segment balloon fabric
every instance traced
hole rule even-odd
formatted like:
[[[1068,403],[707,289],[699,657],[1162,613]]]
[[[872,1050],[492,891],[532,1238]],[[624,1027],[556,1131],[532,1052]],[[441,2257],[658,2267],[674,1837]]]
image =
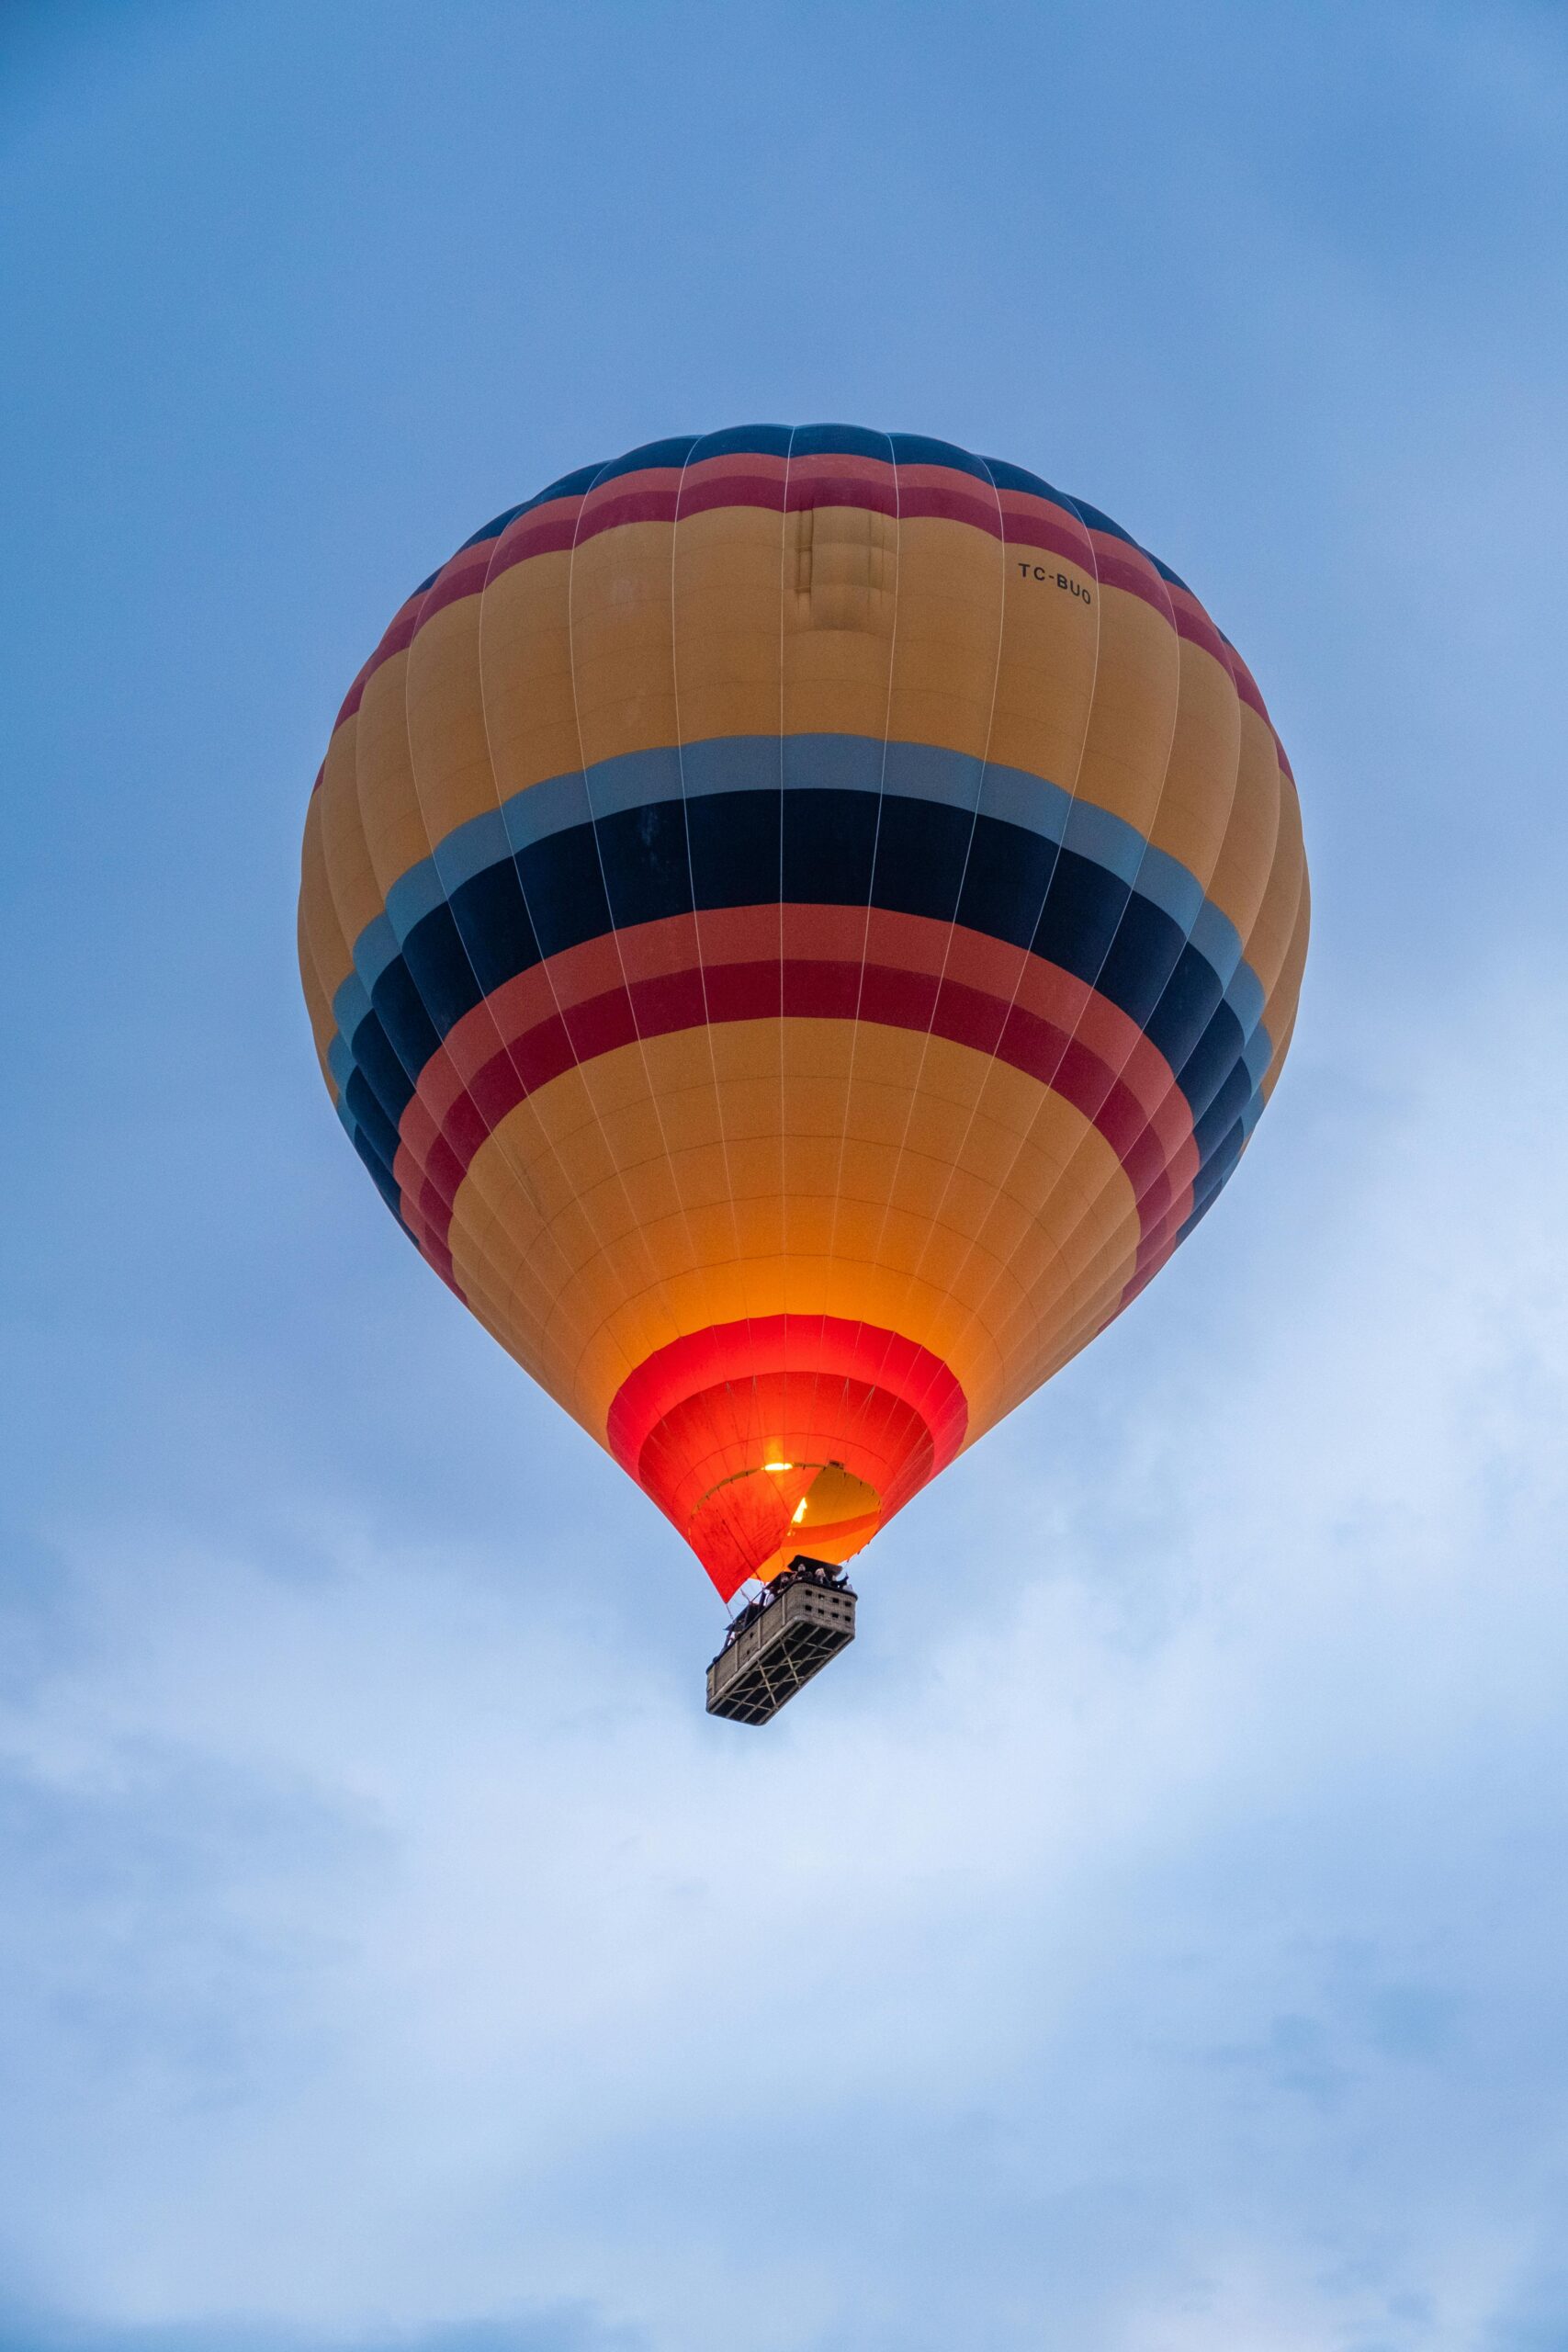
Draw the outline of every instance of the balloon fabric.
[[[795,1556],[846,1561],[937,1473],[1066,1363],[1136,1296],[1211,1205],[1237,1164],[1286,1057],[1307,945],[1308,886],[1295,785],[1250,672],[1183,582],[1100,512],[1019,468],[915,435],[762,425],[660,442],[562,479],[480,530],[404,602],[344,699],[308,811],[299,911],[300,963],[322,1072],[343,1124],[393,1216],[460,1300],[667,1513],[725,1598]]]

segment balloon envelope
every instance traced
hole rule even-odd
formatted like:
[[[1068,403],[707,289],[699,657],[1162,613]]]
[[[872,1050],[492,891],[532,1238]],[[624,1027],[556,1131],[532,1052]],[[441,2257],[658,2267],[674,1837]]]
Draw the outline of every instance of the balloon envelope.
[[[414,1245],[498,1340],[636,1478],[691,1544],[724,1596],[794,1556],[848,1559],[931,1477],[1073,1356],[1135,1296],[1213,1203],[1245,1148],[1287,1051],[1307,942],[1307,880],[1294,784],[1250,673],[1183,582],[1102,514],[1022,469],[935,441],[840,426],[754,427],[659,443],[567,477],[485,526],[403,604],[344,700],[308,812],[299,929],[304,984],[327,1088],[370,1176]]]

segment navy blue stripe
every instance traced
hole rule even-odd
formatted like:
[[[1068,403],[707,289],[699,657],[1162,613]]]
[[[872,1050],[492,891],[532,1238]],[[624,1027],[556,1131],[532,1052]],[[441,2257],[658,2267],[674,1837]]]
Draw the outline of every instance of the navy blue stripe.
[[[1130,534],[1101,510],[1079,499],[1074,499],[1070,503],[1088,528],[1105,536],[1111,537],[1133,548],[1140,553],[1145,552]]]
[[[351,1137],[356,1151],[386,1204],[401,1228],[413,1238],[402,1213],[400,1189],[390,1165],[385,1161],[361,1128],[354,1127],[351,1131]]]
[[[1226,1134],[1199,1174],[1194,1185],[1194,1206],[1177,1235],[1177,1245],[1183,1241],[1207,1213],[1234,1171],[1245,1145],[1247,1133],[1239,1121]]]
[[[694,447],[693,463],[725,455],[755,454],[783,458],[788,455],[793,428],[784,424],[762,424],[727,429],[703,435]]]
[[[750,453],[800,458],[817,455],[851,455],[901,465],[941,465],[989,484],[1043,497],[1078,515],[1087,527],[1114,537],[1145,555],[1164,580],[1185,590],[1188,583],[1103,511],[1071,497],[1029,469],[998,459],[987,458],[931,436],[904,434],[887,435],[848,424],[825,423],[794,427],[768,424],[731,428],[704,435],[678,435],[644,445],[599,466],[581,468],[499,514],[463,542],[459,552],[498,538],[515,518],[558,498],[584,495],[589,490],[649,468],[683,467],[706,458]],[[439,576],[438,569],[412,593],[422,596]]]
[[[994,458],[984,461],[998,490],[1009,490],[1040,497],[1058,505],[1067,512],[1075,514],[1079,511],[1074,499],[1029,469]]]
[[[1199,1149],[1201,1168],[1210,1164],[1233,1129],[1240,1133],[1240,1125],[1253,1094],[1252,1081],[1244,1061],[1237,1060],[1214,1093],[1213,1098],[1195,1125],[1194,1134]]]
[[[886,464],[891,461],[890,437],[885,433],[840,423],[818,423],[795,427],[789,450],[792,461],[813,456],[842,455],[860,457]]]
[[[357,1074],[363,1078],[379,1109],[396,1129],[412,1095],[418,1066],[412,1070],[404,1063],[378,1015],[373,1012],[359,1022],[348,1041]]]
[[[585,494],[604,470],[598,465],[581,469],[551,483],[532,497],[503,511],[462,543],[459,552],[499,538],[509,526],[521,515],[554,500]]]
[[[361,1071],[354,1070],[347,1089],[337,1099],[339,1119],[380,1194],[400,1225],[408,1232],[394,1168],[397,1138],[380,1105],[376,1102]]]
[[[895,434],[890,436],[895,461],[901,466],[919,465],[941,466],[969,474],[989,487],[992,479],[984,459],[958,447],[938,439],[915,435]]]
[[[1033,953],[1092,986],[1142,1027],[1176,1073],[1195,1123],[1202,1165],[1249,1101],[1253,1089],[1242,1057],[1248,1038],[1224,997],[1223,979],[1167,913],[1094,860],[1009,822],[932,801],[824,788],[705,794],[687,802],[669,799],[567,828],[479,871],[417,922],[378,978],[350,1047],[374,1102],[395,1131],[420,1071],[451,1027],[495,989],[547,957],[619,929],[699,910],[776,903],[794,903],[866,906],[959,924]]]
[[[603,465],[593,478],[593,486],[599,486],[643,469],[683,467],[699,436],[683,435],[643,445]]]
[[[1191,1109],[1202,1159],[1190,1230],[1233,1168],[1257,1101],[1242,1057],[1249,1037],[1226,998],[1226,982],[1171,913],[1087,852],[1104,846],[1094,839],[1070,849],[1017,824],[939,799],[820,786],[808,790],[691,791],[684,801],[659,798],[554,832],[477,870],[448,894],[434,871],[425,887],[427,910],[370,983],[367,1012],[361,989],[339,994],[354,1068],[342,1103],[356,1148],[394,1212],[397,1130],[420,1070],[456,1022],[487,993],[547,957],[611,930],[697,909],[795,902],[875,906],[958,922],[1048,958],[1093,986],[1142,1026],[1173,1069]],[[561,477],[488,523],[464,545],[491,543],[522,514],[647,469],[750,451],[773,457],[844,455],[909,465],[937,465],[1051,501],[1095,529],[1137,547],[1120,525],[1027,469],[931,438],[823,422],[807,425],[759,424],[658,441]],[[1225,957],[1210,908],[1201,935]],[[1150,557],[1164,579],[1183,585],[1169,567]],[[780,782],[791,784],[786,748]]]
[[[389,1118],[364,1069],[356,1067],[341,1098],[367,1148],[373,1150],[389,1171],[393,1164],[399,1146],[398,1130]]]
[[[462,543],[457,552],[462,553],[479,546],[497,540],[523,510],[523,506],[513,506],[498,514]]]

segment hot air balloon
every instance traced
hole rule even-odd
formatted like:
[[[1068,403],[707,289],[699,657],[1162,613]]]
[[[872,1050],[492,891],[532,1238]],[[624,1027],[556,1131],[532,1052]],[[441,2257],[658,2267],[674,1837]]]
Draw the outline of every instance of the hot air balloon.
[[[1250,672],[1183,582],[1102,513],[1022,469],[923,437],[820,425],[756,426],[658,442],[568,476],[489,523],[404,601],[344,701],[307,813],[299,912],[300,965],[322,1072],[344,1128],[394,1218],[457,1297],[643,1488],[691,1546],[723,1599],[801,1590],[796,1557],[822,1565],[810,1591],[844,1593],[841,1569],[919,1490],[1083,1348],[1137,1295],[1212,1204],[1243,1153],[1288,1050],[1308,938],[1308,884],[1293,779]]]

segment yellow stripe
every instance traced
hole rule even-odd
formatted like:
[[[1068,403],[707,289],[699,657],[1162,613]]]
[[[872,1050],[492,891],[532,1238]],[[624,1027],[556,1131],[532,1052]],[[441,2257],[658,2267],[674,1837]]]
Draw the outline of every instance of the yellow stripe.
[[[1305,875],[1305,867],[1299,804],[1292,781],[1280,770],[1279,830],[1268,888],[1247,943],[1247,958],[1268,1000],[1271,996],[1286,964],[1296,926]]]
[[[429,840],[437,844],[460,825],[479,815],[492,813],[499,804],[488,735],[480,671],[481,599],[474,594],[440,608],[423,625],[408,650],[406,680],[407,727],[417,794]]]
[[[1166,780],[1148,837],[1153,845],[1181,864],[1209,894],[1236,798],[1241,742],[1240,705],[1231,675],[1205,649],[1183,639],[1179,642],[1180,681],[1174,735]]]
[[[618,1113],[597,1114],[583,1072],[570,1071],[541,1090],[480,1148],[455,1204],[451,1238],[457,1281],[508,1346],[584,1424],[602,1433],[609,1403],[631,1363],[706,1325],[783,1312],[829,1312],[897,1330],[948,1362],[970,1399],[973,1426],[994,1419],[1013,1375],[998,1336],[1011,1327],[1055,1333],[1079,1310],[1084,1273],[1111,1261],[1122,1283],[1131,1275],[1139,1235],[1131,1186],[1112,1149],[1078,1112],[1024,1074],[942,1038],[931,1041],[920,1094],[909,1091],[922,1041],[906,1032],[862,1023],[854,1053],[868,1080],[848,1102],[843,1080],[756,1078],[776,1056],[780,1023],[758,1021],[673,1035],[600,1057],[592,1069],[626,1097]],[[794,1020],[783,1023],[795,1069],[843,1067],[851,1024]],[[673,1141],[667,1152],[639,1101],[644,1052]],[[572,1270],[558,1285],[540,1273],[541,1236],[549,1234]],[[713,1129],[709,1044],[719,1051],[724,1142]],[[508,1161],[525,1168],[538,1207],[514,1190]]]
[[[671,585],[681,740],[686,743],[719,738],[777,734],[782,705],[782,570],[784,560],[783,516],[752,508],[719,508],[682,518],[675,531]]]
[[[502,799],[547,778],[574,772],[580,758],[577,716],[572,686],[568,599],[571,558],[565,550],[535,556],[501,572],[485,589],[480,617],[480,661],[485,719],[497,787]]]
[[[438,843],[456,827],[528,786],[626,752],[734,735],[837,731],[918,741],[999,763],[1061,783],[1087,805],[1112,811],[1190,870],[1246,937],[1273,866],[1280,787],[1271,735],[1258,715],[1239,704],[1227,673],[1140,598],[1058,562],[1044,584],[1020,577],[1000,543],[971,526],[921,516],[898,524],[861,508],[814,509],[784,518],[752,508],[625,526],[585,541],[576,551],[539,554],[498,573],[480,596],[445,607],[366,684],[371,749],[360,749],[361,801],[372,829],[375,871],[385,879],[415,862],[398,729],[412,734],[428,839]],[[363,914],[330,825],[328,842],[345,926]],[[1058,591],[1055,570],[1089,590],[1088,598]],[[328,776],[350,752],[335,738]],[[383,762],[393,807],[379,808]]]
[[[410,752],[406,709],[407,650],[394,653],[367,681],[358,715],[355,745],[355,778],[362,838],[383,906],[392,886],[400,876],[430,855],[430,841],[417,796]]]

